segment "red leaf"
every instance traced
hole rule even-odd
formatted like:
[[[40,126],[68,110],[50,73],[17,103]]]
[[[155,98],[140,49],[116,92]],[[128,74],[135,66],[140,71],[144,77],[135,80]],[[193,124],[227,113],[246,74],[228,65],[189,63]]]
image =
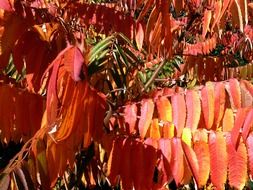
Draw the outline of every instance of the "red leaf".
[[[253,145],[252,147],[253,143],[253,132],[251,132],[248,137],[247,140],[247,145],[249,164],[249,171],[251,176],[253,176]]]
[[[81,75],[85,73],[82,73],[82,67],[84,63],[84,58],[79,48],[78,48],[74,46],[70,46],[63,50],[64,51],[65,51],[63,55],[63,61],[66,71],[68,71],[71,75],[72,79],[77,82],[78,81],[82,80]]]
[[[191,173],[192,173],[195,180],[196,180],[197,186],[199,186],[199,165],[197,157],[195,153],[191,147],[187,144],[184,142],[182,142],[182,146],[184,153],[185,157],[189,167],[190,167]]]
[[[158,144],[157,140],[156,140],[149,138],[144,141],[144,156],[143,165],[145,172],[145,176],[142,180],[142,187],[146,187],[146,189],[152,189],[153,179],[154,174],[155,170],[155,168],[157,160],[157,152]]]
[[[181,137],[184,126],[185,128],[186,116],[186,105],[185,101],[184,96],[183,94],[176,94],[172,96],[172,108],[173,118],[173,122],[177,130],[177,137]]]
[[[11,0],[1,0],[0,3],[0,9],[2,9],[6,11],[14,11],[13,4],[12,5]]]
[[[154,104],[152,100],[153,99],[143,99],[141,105],[141,113],[140,120],[138,126],[139,132],[141,137],[144,138],[150,126],[152,120],[154,109]]]
[[[243,107],[248,107],[253,106],[253,94],[251,94],[247,88],[246,84],[244,82],[240,81],[241,94],[242,106]]]
[[[249,81],[245,80],[241,80],[240,82],[244,84],[249,92],[250,92],[251,96],[253,96],[253,86]]]
[[[229,133],[227,136],[227,142],[228,162],[228,177],[229,185],[238,189],[242,190],[247,180],[247,152],[245,144],[241,141],[238,146],[238,147],[237,151],[234,147],[232,139],[232,135],[231,137]]]
[[[107,171],[108,177],[112,185],[115,185],[116,183],[116,176],[120,174],[121,163],[122,156],[121,158],[122,153],[122,149],[123,139],[121,138],[116,138],[115,140],[114,138],[112,149],[109,156],[108,163],[108,173]]]
[[[226,142],[222,132],[211,132],[209,136],[209,143],[210,155],[211,181],[216,188],[219,189],[224,189],[224,184],[226,183],[227,177],[227,166],[228,164],[226,146]]]
[[[239,83],[237,79],[230,79],[228,84],[225,86],[230,98],[231,107],[234,109],[238,109],[241,108],[241,92]]]
[[[205,86],[201,91],[202,104],[202,108],[205,122],[206,128],[209,129],[212,127],[214,119],[214,102],[215,104],[214,95],[214,86],[212,82],[207,82]]]
[[[145,175],[145,170],[143,161],[147,158],[144,158],[144,147],[142,142],[138,140],[134,140],[132,144],[131,155],[131,160],[130,158],[131,166],[131,174],[133,179],[134,189],[138,190],[142,190],[143,188],[143,183],[142,185],[143,179],[143,178]]]
[[[233,128],[231,132],[231,140],[233,145],[236,150],[237,150],[237,149],[239,142],[240,131],[242,127],[245,120],[246,115],[247,113],[247,109],[243,108],[239,109],[238,109],[235,119],[235,123]]]
[[[215,98],[214,111],[214,125],[215,129],[220,126],[220,122],[224,114],[225,104],[225,97],[226,99],[225,92],[225,87],[223,83],[221,82],[219,82],[215,84],[215,90],[214,94]]]
[[[129,134],[134,134],[136,133],[136,129],[137,113],[137,108],[136,104],[130,104],[126,105],[126,106],[124,110],[124,117],[126,126],[126,130],[128,133]]]
[[[130,159],[131,157],[132,140],[129,138],[125,138],[123,142],[122,153],[122,158],[121,163],[123,163],[120,168],[120,174],[122,179],[122,183],[123,189],[132,189],[133,187],[133,182],[131,170],[131,164],[132,164]]]
[[[197,129],[201,113],[201,105],[199,96],[197,92],[193,90],[187,90],[186,97],[187,114],[186,127],[188,127],[193,131],[195,131]]]
[[[171,146],[171,158],[172,158],[170,163],[170,167],[175,181],[177,186],[180,184],[183,179],[184,175],[184,152],[183,154],[181,139],[175,137],[172,139]]]
[[[163,138],[159,139],[159,148],[161,151],[161,161],[158,165],[158,169],[159,167],[164,173],[162,177],[161,175],[161,182],[163,186],[165,182],[170,181],[168,182],[172,181],[173,177],[172,172],[170,168],[171,156],[172,156],[171,147],[171,139],[166,138]]]
[[[248,113],[245,119],[242,132],[242,136],[245,143],[250,132],[253,127],[253,109],[251,109]]]

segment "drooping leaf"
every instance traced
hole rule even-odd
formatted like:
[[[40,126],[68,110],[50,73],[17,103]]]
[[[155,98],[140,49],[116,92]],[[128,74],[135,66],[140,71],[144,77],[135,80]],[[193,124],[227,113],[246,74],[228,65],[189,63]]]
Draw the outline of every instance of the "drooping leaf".
[[[210,24],[212,16],[212,11],[207,9],[205,9],[204,12],[204,16],[203,20],[202,24],[203,23],[202,37],[204,40],[207,33],[210,29]]]
[[[232,135],[228,134],[226,138],[227,143],[228,161],[228,179],[230,186],[240,190],[244,187],[247,180],[247,152],[245,144],[241,141],[239,143],[237,150],[236,150],[232,141]]]
[[[132,140],[129,138],[125,138],[123,142],[122,153],[122,158],[121,162],[123,163],[120,168],[120,174],[122,179],[122,183],[123,189],[129,189],[133,188],[133,181],[131,172],[131,162],[130,158],[131,156]]]
[[[108,177],[110,180],[111,184],[115,185],[116,183],[116,178],[120,173],[121,157],[123,139],[121,138],[116,138],[113,143],[112,149],[109,156],[108,165],[108,169],[107,173]]]
[[[6,11],[14,11],[13,4],[12,0],[2,0],[0,3],[0,9],[2,9]]]
[[[137,28],[136,35],[135,39],[136,37],[136,43],[139,50],[140,52],[142,49],[144,38],[144,30],[142,25],[137,23]]]
[[[133,134],[136,133],[136,129],[137,115],[137,108],[136,104],[130,104],[126,105],[126,106],[124,110],[124,117],[126,124],[126,130],[129,134]]]
[[[205,186],[209,177],[210,171],[210,156],[209,147],[206,139],[202,137],[201,135],[199,138],[194,137],[194,143],[193,148],[195,153],[197,157],[199,168],[198,178],[199,180],[199,187],[201,187]],[[207,139],[207,135],[206,136],[205,134],[206,138]]]
[[[79,48],[78,48],[74,46],[70,46],[66,51],[64,54],[64,56],[63,60],[66,71],[68,71],[71,75],[72,79],[77,82],[78,81],[82,80],[82,75],[84,75],[82,68],[83,64],[85,64],[84,61],[85,61],[83,56]]]
[[[251,109],[247,114],[247,115],[244,122],[242,132],[242,136],[245,143],[246,141],[248,136],[253,127],[253,109]]]
[[[164,96],[159,97],[156,101],[156,106],[158,111],[158,115],[159,119],[164,121],[167,122],[167,121],[172,122],[172,109],[170,101]]]
[[[144,156],[144,148],[143,143],[139,140],[137,139],[132,142],[131,157],[130,162],[132,163],[131,166],[131,173],[133,180],[134,187],[136,190],[140,190],[142,189],[144,184],[142,183],[145,175],[144,160],[145,159],[147,159]]]
[[[172,158],[170,162],[170,167],[175,181],[177,185],[178,186],[181,182],[183,180],[184,174],[184,169],[185,171],[184,164],[184,155],[182,147],[181,139],[174,137],[171,141],[171,158]]]
[[[246,86],[244,82],[240,81],[241,95],[242,107],[249,107],[253,105],[253,97],[251,93],[250,95],[250,93]]]
[[[233,110],[229,108],[228,107],[225,111],[224,116],[222,122],[222,131],[224,132],[228,132],[232,131],[232,130],[234,126],[234,121]]]
[[[170,163],[172,158],[172,154],[171,149],[172,151],[171,144],[171,139],[165,138],[160,138],[159,141],[159,148],[161,151],[161,160],[158,165],[158,168],[162,171],[161,175],[163,175],[159,178],[161,178],[161,182],[163,186],[165,182],[170,181],[168,182],[172,181],[173,177],[173,175],[170,167]]]
[[[240,108],[242,109],[238,109],[235,119],[235,123],[233,128],[231,132],[231,140],[234,147],[235,150],[236,148],[236,151],[239,144],[240,136],[241,136],[240,131],[243,126],[245,119],[246,115],[248,111],[246,108]]]
[[[145,172],[145,176],[143,179],[143,183],[142,181],[143,186],[141,187],[145,187],[147,189],[152,189],[153,179],[154,174],[155,170],[155,168],[157,160],[157,152],[158,144],[157,140],[151,138],[147,138],[144,142],[144,156],[143,165]]]
[[[150,131],[150,133],[149,137],[155,139],[160,139],[161,135],[160,134],[160,129],[159,122],[157,118],[154,118],[152,121],[149,131]]]
[[[201,111],[201,104],[199,96],[197,92],[193,90],[187,90],[186,96],[186,100],[187,114],[186,127],[188,127],[193,131],[195,131],[197,129],[200,117]]]
[[[191,146],[190,146],[184,142],[182,142],[182,146],[184,153],[186,159],[194,178],[196,181],[198,187],[199,185],[199,165],[197,157]]]
[[[212,127],[214,119],[214,107],[215,103],[214,84],[211,82],[207,82],[205,86],[202,88],[201,93],[202,107],[205,123],[207,129],[210,129]]]
[[[224,114],[225,104],[225,87],[223,83],[221,82],[219,82],[215,84],[215,90],[214,94],[215,98],[214,111],[214,126],[216,129],[219,125]]]
[[[177,136],[177,137],[181,137],[183,129],[185,125],[186,119],[186,105],[184,95],[179,93],[174,95],[173,95],[171,99],[172,103],[172,110],[173,118],[173,122],[177,130],[176,132]]]
[[[239,83],[237,79],[230,79],[228,84],[225,85],[225,86],[230,98],[231,107],[234,109],[238,109],[241,108],[241,92]]]
[[[151,123],[154,110],[154,104],[152,100],[153,99],[143,99],[141,105],[141,117],[138,126],[139,132],[141,137],[144,138],[149,128]]]
[[[210,163],[211,181],[216,188],[219,189],[223,189],[227,179],[227,169],[228,161],[226,147],[226,142],[222,132],[211,132],[209,136],[209,140],[210,158]]]
[[[253,173],[253,145],[252,147],[253,141],[253,132],[251,132],[248,137],[247,139],[247,143],[246,141],[248,155],[249,165],[248,164],[249,168],[249,172],[252,177]]]
[[[219,20],[221,15],[222,7],[222,3],[224,3],[220,0],[217,0],[215,3],[214,8],[214,12],[213,16],[214,20],[211,27],[211,32],[213,32],[213,30],[216,25],[219,26],[219,21],[221,20]]]

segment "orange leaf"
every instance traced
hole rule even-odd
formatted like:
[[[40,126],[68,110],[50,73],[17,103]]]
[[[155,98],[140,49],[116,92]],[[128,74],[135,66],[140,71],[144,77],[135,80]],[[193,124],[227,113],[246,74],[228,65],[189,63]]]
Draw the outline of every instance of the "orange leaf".
[[[222,131],[224,132],[228,132],[232,131],[232,130],[234,126],[234,118],[232,109],[227,108],[225,111],[225,112],[222,123]]]
[[[159,122],[157,118],[156,118],[152,120],[152,123],[150,129],[150,136],[149,134],[150,138],[156,139],[159,139],[161,137],[160,132]]]
[[[144,38],[144,30],[142,24],[137,23],[136,36],[135,38],[137,47],[140,52],[142,49]]]
[[[225,104],[225,87],[223,83],[221,82],[219,82],[215,84],[215,90],[214,94],[215,96],[214,113],[214,126],[215,128],[219,127],[220,123],[221,120],[224,114]]]
[[[212,127],[214,119],[214,102],[215,104],[214,96],[214,86],[212,82],[207,82],[205,86],[201,91],[202,103],[202,107],[205,123],[207,129],[210,129]]]
[[[167,97],[163,96],[159,97],[156,101],[156,105],[158,113],[158,116],[160,120],[167,122],[167,121],[172,122],[172,109],[171,104]]]
[[[238,146],[237,151],[235,148],[232,139],[233,138],[232,135],[228,134],[227,137],[227,142],[228,162],[228,177],[229,185],[238,189],[242,190],[247,180],[247,152],[245,144],[241,141]]]
[[[216,132],[216,133],[212,131],[209,136],[209,140],[210,158],[211,178],[211,181],[216,188],[219,189],[224,189],[224,184],[226,183],[227,177],[227,168],[228,162],[227,157],[226,146],[226,142],[222,132]]]
[[[202,36],[204,40],[205,38],[205,37],[207,33],[210,29],[209,26],[210,28],[210,23],[212,15],[212,11],[207,9],[205,9],[204,12],[204,16],[202,24],[203,27],[202,32]]]
[[[152,120],[154,109],[154,104],[152,100],[153,99],[143,99],[141,105],[141,113],[140,120],[138,126],[139,132],[141,137],[144,138],[150,126]]]
[[[186,127],[188,127],[193,131],[195,131],[197,129],[201,113],[201,105],[199,96],[197,92],[198,91],[191,90],[187,90],[186,97],[187,114]]]
[[[216,24],[217,24],[218,27],[220,19],[222,8],[222,2],[221,0],[217,0],[215,3],[214,8],[214,14],[213,16],[214,20],[211,27],[211,32],[212,32]]]
[[[183,94],[176,94],[174,95],[173,95],[171,100],[172,102],[172,108],[173,118],[173,122],[177,130],[176,132],[177,136],[177,137],[181,137],[184,126],[185,128],[186,116],[186,105],[185,101],[184,96]]]
[[[198,183],[199,187],[201,187],[205,186],[209,177],[210,169],[210,158],[209,147],[206,141],[201,140],[199,141],[194,142],[194,151],[197,157],[198,162],[199,166],[198,179]]]

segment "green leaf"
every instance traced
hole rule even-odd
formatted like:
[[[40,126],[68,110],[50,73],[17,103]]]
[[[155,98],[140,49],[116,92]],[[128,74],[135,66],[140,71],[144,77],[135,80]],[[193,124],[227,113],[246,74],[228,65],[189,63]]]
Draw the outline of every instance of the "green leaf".
[[[102,53],[102,51],[109,47],[112,43],[114,38],[116,37],[113,35],[111,36],[110,36],[102,40],[92,48],[89,54],[89,61],[90,63],[94,61],[96,57]]]

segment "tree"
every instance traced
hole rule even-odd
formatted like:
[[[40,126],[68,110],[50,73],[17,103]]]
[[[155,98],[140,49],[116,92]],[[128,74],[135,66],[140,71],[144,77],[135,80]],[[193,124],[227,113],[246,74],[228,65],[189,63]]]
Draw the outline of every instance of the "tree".
[[[248,0],[169,0],[165,1],[153,0],[98,1],[70,0],[0,0],[1,47],[0,64],[0,135],[2,147],[14,142],[21,144],[22,148],[2,171],[0,177],[0,189],[22,188],[27,189],[49,189],[54,187],[58,189],[86,188],[133,189],[161,189],[181,187],[189,183],[191,187],[224,189],[225,185],[239,189],[252,186],[249,179],[253,172],[253,86],[251,82],[253,74],[252,58],[253,24],[252,16],[253,3]]]

